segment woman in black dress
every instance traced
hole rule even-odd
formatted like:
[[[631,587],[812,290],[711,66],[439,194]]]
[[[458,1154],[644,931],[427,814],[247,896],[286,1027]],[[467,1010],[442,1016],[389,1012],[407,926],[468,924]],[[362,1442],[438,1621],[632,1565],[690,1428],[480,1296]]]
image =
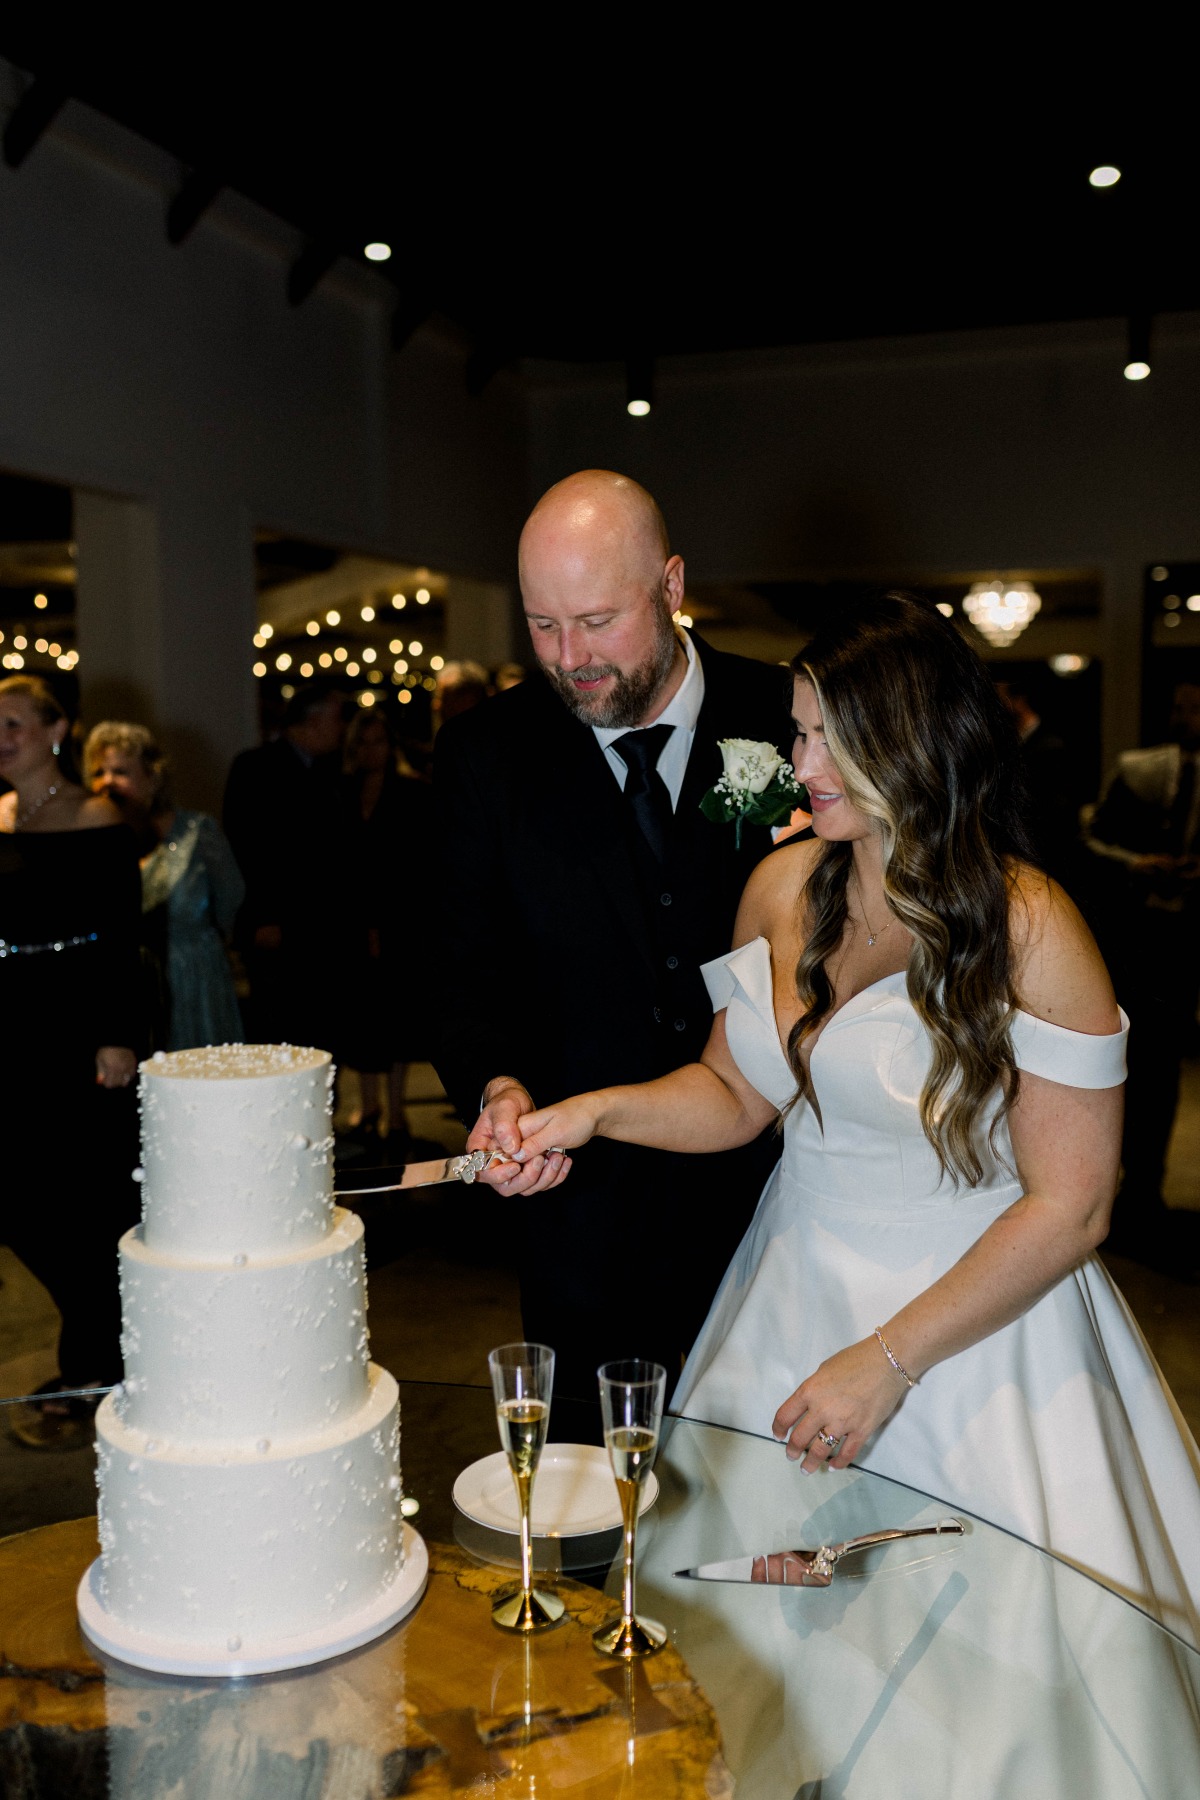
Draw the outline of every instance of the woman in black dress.
[[[54,1390],[112,1383],[121,1377],[116,1239],[137,1217],[137,1126],[134,1089],[140,1035],[138,942],[140,883],[135,841],[109,799],[88,795],[72,777],[67,716],[48,686],[35,677],[17,676],[0,682],[0,776],[12,786],[0,799],[0,1126],[7,1176],[0,1208],[0,1236],[47,1288],[62,1314],[58,1379],[42,1390],[49,1397],[14,1425],[14,1434],[32,1447],[47,1447],[86,1432],[88,1405],[53,1399]]]

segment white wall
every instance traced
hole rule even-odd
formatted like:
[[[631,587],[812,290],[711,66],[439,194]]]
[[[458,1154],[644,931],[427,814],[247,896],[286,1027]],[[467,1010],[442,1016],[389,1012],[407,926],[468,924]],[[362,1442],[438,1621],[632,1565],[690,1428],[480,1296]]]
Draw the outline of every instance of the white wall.
[[[80,674],[89,717],[117,703],[160,726],[176,756],[185,798],[214,805],[229,757],[257,735],[250,638],[256,626],[251,533],[259,525],[332,545],[439,567],[493,584],[510,582],[525,499],[524,428],[519,384],[499,376],[479,401],[465,394],[462,348],[426,330],[398,356],[387,345],[392,289],[370,270],[342,263],[298,310],[285,301],[286,270],[299,247],[295,234],[235,196],[224,197],[181,248],[166,243],[163,211],[180,175],[170,159],[73,103],[21,169],[0,168],[0,468],[68,484],[82,494],[79,515]],[[0,125],[22,82],[0,63]]]
[[[1117,323],[842,346],[704,362],[675,359],[659,366],[654,411],[643,421],[626,416],[621,372],[611,369],[586,380],[551,367],[531,372],[531,475],[537,492],[573,468],[595,465],[619,468],[645,482],[662,502],[675,545],[696,581],[766,580],[837,574],[916,578],[921,574],[1030,568],[1098,571],[1104,594],[1099,646],[1105,661],[1106,753],[1136,740],[1142,572],[1146,564],[1200,558],[1200,321],[1186,314],[1159,324],[1152,376],[1138,385],[1122,379],[1123,340]]]

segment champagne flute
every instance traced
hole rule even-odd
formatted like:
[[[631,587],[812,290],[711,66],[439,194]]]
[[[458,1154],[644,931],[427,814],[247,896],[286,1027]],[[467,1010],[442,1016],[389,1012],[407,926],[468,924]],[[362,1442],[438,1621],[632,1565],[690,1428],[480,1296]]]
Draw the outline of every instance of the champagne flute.
[[[624,1532],[624,1561],[621,1617],[598,1629],[592,1636],[597,1651],[627,1661],[660,1650],[668,1638],[666,1628],[656,1621],[636,1616],[634,1601],[634,1552],[641,1484],[651,1467],[657,1446],[663,1406],[666,1375],[663,1366],[639,1358],[603,1364],[598,1373],[605,1441],[620,1499]]]
[[[516,1485],[520,1515],[521,1589],[498,1599],[492,1610],[492,1622],[504,1630],[528,1633],[553,1627],[564,1617],[564,1604],[555,1594],[533,1589],[530,1507],[533,1481],[548,1429],[555,1357],[553,1350],[543,1345],[521,1342],[495,1348],[488,1357],[500,1436]]]

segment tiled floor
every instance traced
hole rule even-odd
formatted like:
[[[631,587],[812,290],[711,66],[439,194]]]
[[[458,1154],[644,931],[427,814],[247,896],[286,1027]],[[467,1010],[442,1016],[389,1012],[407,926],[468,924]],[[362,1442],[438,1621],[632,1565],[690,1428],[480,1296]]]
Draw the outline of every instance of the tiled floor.
[[[486,1189],[454,1187],[432,1190],[418,1206],[404,1205],[403,1254],[372,1269],[369,1286],[372,1355],[396,1374],[415,1381],[485,1383],[487,1350],[521,1335],[515,1269],[521,1248],[512,1210],[497,1206]],[[1200,1437],[1200,1290],[1116,1256],[1109,1262],[1194,1432]],[[20,1450],[0,1428],[0,1534],[89,1512],[95,1504],[91,1447],[50,1455]],[[0,1251],[0,1396],[25,1393],[53,1373],[57,1317],[49,1298],[6,1248]],[[1200,1209],[1200,1065],[1187,1069],[1182,1107],[1173,1145],[1167,1194],[1171,1204]],[[462,1146],[462,1130],[451,1118],[431,1068],[413,1071],[408,1123],[417,1136],[442,1143],[451,1152]]]

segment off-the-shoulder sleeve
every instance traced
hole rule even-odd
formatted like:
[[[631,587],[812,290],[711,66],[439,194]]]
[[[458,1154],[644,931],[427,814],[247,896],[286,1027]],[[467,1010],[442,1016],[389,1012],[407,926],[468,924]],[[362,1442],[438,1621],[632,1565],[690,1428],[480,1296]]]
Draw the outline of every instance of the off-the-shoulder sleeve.
[[[735,990],[735,980],[729,965],[729,957],[727,953],[700,966],[700,971],[708,990],[714,1013],[719,1012],[727,1006]]]
[[[1092,1035],[1065,1028],[1017,1010],[1012,1016],[1011,1033],[1016,1062],[1019,1069],[1064,1085],[1087,1089],[1104,1089],[1120,1085],[1126,1076],[1126,1044],[1129,1028],[1128,1016],[1121,1010],[1121,1029],[1114,1034]]]

